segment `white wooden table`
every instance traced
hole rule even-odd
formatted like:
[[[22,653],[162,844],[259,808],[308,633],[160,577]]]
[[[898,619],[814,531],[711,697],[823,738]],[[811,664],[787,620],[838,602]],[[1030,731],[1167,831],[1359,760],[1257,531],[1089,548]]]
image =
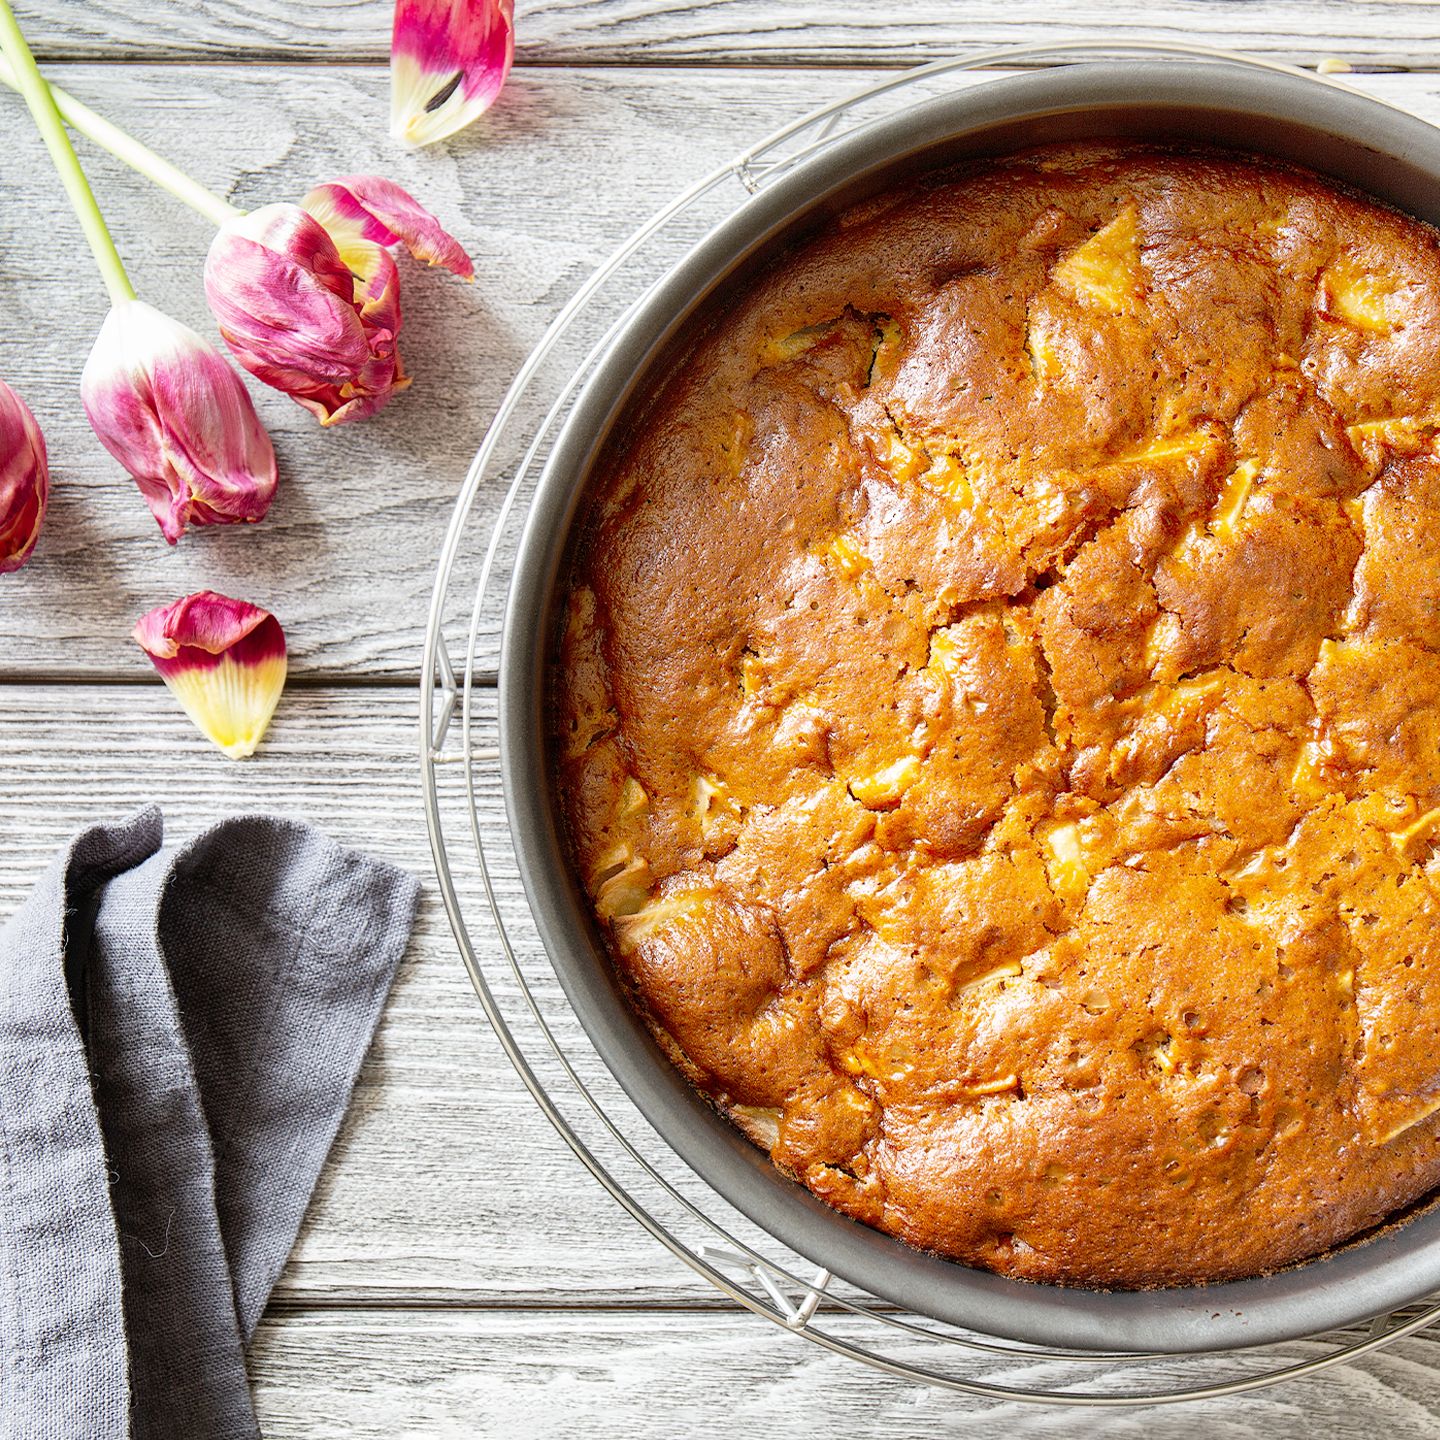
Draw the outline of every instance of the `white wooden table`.
[[[582,277],[638,220],[698,173],[812,105],[854,89],[869,71],[992,45],[1061,37],[1182,38],[1310,63],[1333,54],[1371,71],[1356,82],[1440,122],[1440,6],[1403,0],[898,0],[885,7],[759,0],[520,0],[518,70],[496,111],[451,145],[409,157],[386,139],[389,4],[379,0],[16,0],[50,75],[243,205],[298,196],[320,178],[370,169],[394,176],[447,220],[478,260],[475,287],[405,267],[406,357],[416,384],[377,420],[325,434],[291,401],[253,387],[282,457],[282,494],[261,530],[198,532],[168,551],[136,492],[87,431],[76,397],[79,370],[105,308],[102,291],[19,104],[0,94],[0,373],[26,395],[49,434],[55,493],[38,557],[0,582],[0,914],[9,913],[68,831],[158,798],[174,837],[234,808],[274,808],[314,818],[338,837],[429,875],[417,762],[417,687],[423,622],[438,545],[466,463],[517,364]],[[1121,1416],[997,1410],[881,1378],[729,1307],[615,1209],[546,1127],[485,1028],[431,884],[396,992],[300,1241],[253,1348],[253,1376],[267,1436],[734,1436],[1078,1434],[1299,1437],[1440,1435],[1440,1338],[1415,1338],[1364,1364],[1242,1400]],[[205,585],[271,606],[291,642],[291,683],[268,742],[254,762],[232,765],[194,733],[126,636],[141,611]],[[116,165],[83,151],[142,295],[211,334],[199,284],[207,227]]]

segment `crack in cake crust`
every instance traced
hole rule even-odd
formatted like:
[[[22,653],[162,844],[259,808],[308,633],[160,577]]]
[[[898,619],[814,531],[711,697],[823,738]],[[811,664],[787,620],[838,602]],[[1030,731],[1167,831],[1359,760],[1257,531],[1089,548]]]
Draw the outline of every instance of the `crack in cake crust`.
[[[1203,152],[1088,144],[1049,148],[927,179],[845,218],[758,277],[671,376],[642,421],[609,447],[579,550],[552,687],[557,781],[574,860],[637,1001],[684,1072],[787,1171],[845,1212],[922,1247],[1028,1279],[1125,1287],[1256,1274],[1327,1249],[1440,1184],[1440,460],[1440,243],[1429,228],[1290,168]]]

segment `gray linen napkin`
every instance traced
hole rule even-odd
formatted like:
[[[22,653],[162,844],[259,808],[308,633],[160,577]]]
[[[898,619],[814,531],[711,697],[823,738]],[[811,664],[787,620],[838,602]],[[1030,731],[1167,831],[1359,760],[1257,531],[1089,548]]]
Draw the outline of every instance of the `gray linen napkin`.
[[[304,824],[260,815],[224,821],[177,851],[163,853],[160,812],[149,809],[116,826],[98,826],[74,838],[0,934],[0,1440],[224,1440],[257,1436],[243,1352],[289,1250],[346,1105],[413,923],[418,885],[405,873],[334,844]]]

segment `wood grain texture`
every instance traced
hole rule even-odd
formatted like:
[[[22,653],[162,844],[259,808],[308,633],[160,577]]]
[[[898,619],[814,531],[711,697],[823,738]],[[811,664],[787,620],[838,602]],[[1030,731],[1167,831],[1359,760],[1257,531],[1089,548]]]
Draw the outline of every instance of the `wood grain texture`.
[[[509,1304],[564,1299],[634,1303],[719,1298],[622,1215],[555,1136],[499,1050],[464,971],[433,880],[420,796],[416,695],[407,689],[290,690],[257,757],[231,763],[197,733],[161,687],[87,688],[0,686],[0,776],[6,843],[0,874],[0,921],[19,903],[65,837],[87,823],[118,817],[152,800],[162,804],[170,839],[180,841],[223,813],[266,809],[296,816],[425,878],[419,923],[345,1125],[278,1293],[283,1297]],[[491,831],[499,818],[498,792],[484,786]]]
[[[50,516],[35,560],[0,586],[0,678],[140,679],[146,667],[127,635],[140,612],[204,585],[273,607],[287,629],[294,673],[320,680],[414,678],[438,551],[463,474],[513,373],[563,302],[637,223],[685,185],[797,114],[860,87],[867,72],[532,71],[518,76],[504,108],[451,148],[401,157],[384,140],[385,76],[373,67],[271,72],[247,67],[60,67],[55,76],[245,206],[301,194],[318,179],[347,170],[384,170],[423,197],[474,251],[480,275],[473,287],[407,263],[405,352],[416,382],[377,419],[323,433],[300,407],[259,385],[251,386],[280,451],[283,489],[263,526],[201,530],[168,549],[133,486],[90,433],[76,400],[77,379],[105,303],[30,127],[12,127],[10,162],[0,176],[0,301],[10,322],[0,331],[0,372],[26,396],[49,435],[54,485]],[[212,336],[199,279],[209,229],[114,162],[85,154],[143,296]],[[1367,90],[1440,119],[1440,76],[1361,76]],[[499,489],[482,494],[461,562],[471,574]],[[494,606],[484,617],[481,670],[494,671],[499,614]]]
[[[622,1435],[637,1440],[704,1435],[710,1440],[748,1440],[757,1435],[882,1437],[886,1440],[1099,1436],[1143,1440],[1162,1434],[1175,1440],[1349,1440],[1385,1435],[1394,1440],[1426,1440],[1436,1434],[1434,1372],[1440,1344],[1433,1336],[1405,1341],[1378,1357],[1245,1398],[1126,1412],[1081,1412],[989,1403],[895,1379],[836,1357],[750,1315],[631,1314],[612,1312],[484,1314],[285,1313],[262,1323],[251,1355],[259,1412],[267,1438],[301,1440],[321,1433],[370,1440],[412,1435],[434,1440]],[[835,1317],[826,1326],[843,1337],[856,1327]],[[920,1359],[920,1347],[900,1345],[898,1357]]]
[[[35,559],[0,588],[0,676],[136,677],[144,663],[126,637],[140,612],[203,585],[271,606],[287,629],[294,673],[346,678],[415,676],[439,546],[464,472],[510,379],[553,315],[599,261],[647,214],[700,173],[799,111],[854,85],[855,76],[762,77],[538,72],[517,77],[504,108],[451,149],[401,157],[385,138],[386,76],[376,68],[271,72],[247,67],[57,67],[55,77],[244,206],[293,197],[336,173],[379,171],[414,189],[474,252],[479,275],[473,287],[406,263],[404,352],[415,383],[378,418],[325,432],[292,401],[255,383],[250,386],[280,451],[282,489],[264,525],[194,530],[170,550],[130,481],[90,433],[76,398],[79,372],[104,313],[104,297],[40,146],[15,99],[2,91],[10,152],[0,178],[0,373],[25,395],[48,434],[54,483],[50,513]],[[213,337],[200,283],[209,227],[106,156],[84,155],[142,297]]]
[[[620,1423],[640,1437],[675,1435],[676,1416],[707,1413],[722,1438],[789,1416],[851,1418],[889,1437],[923,1436],[962,1415],[972,1434],[1076,1434],[1047,1412],[985,1409],[861,1372],[752,1318],[724,1314],[721,1299],[623,1216],[549,1130],[488,1032],[460,964],[432,882],[426,885],[419,926],[342,1132],[252,1358],[268,1436],[613,1434]],[[292,690],[257,758],[237,765],[207,747],[159,688],[8,687],[0,687],[0,733],[10,838],[0,876],[0,918],[18,903],[63,837],[76,827],[160,797],[175,840],[229,809],[268,808],[314,820],[336,837],[423,873],[426,863],[416,762],[416,696],[404,687]],[[1192,1412],[1178,1433],[1294,1436],[1361,1403],[1403,1437],[1425,1435],[1439,1341],[1422,1338],[1382,1358],[1276,1394]],[[1087,1420],[1085,1434],[1142,1435],[1131,1419]],[[487,835],[494,840],[499,797],[490,781],[479,788]],[[476,744],[492,742],[489,694],[477,703]],[[823,1324],[844,1336],[854,1324],[833,1314]],[[468,896],[471,871],[459,865],[460,890]]]
[[[1172,0],[1149,6],[1137,0],[1090,0],[1059,6],[1039,0],[901,0],[880,8],[795,0],[708,0],[688,5],[676,0],[520,0],[516,24],[520,64],[904,64],[1004,45],[1070,38],[1157,39],[1216,45],[1309,62],[1329,54],[1383,66],[1435,68],[1440,24],[1433,6],[1398,0],[1282,0]],[[23,10],[36,50],[47,58],[208,58],[246,52],[257,58],[384,60],[388,54],[391,8],[387,0],[313,0],[302,6],[279,0],[171,0],[160,10],[142,0],[30,0]]]
[[[262,809],[294,816],[423,877],[416,930],[341,1133],[276,1296],[282,1300],[456,1305],[591,1304],[722,1304],[721,1297],[622,1213],[551,1129],[499,1048],[468,979],[434,881],[420,788],[417,695],[405,687],[291,688],[264,743],[251,761],[230,762],[196,732],[163,687],[36,687],[0,684],[0,780],[6,840],[0,872],[0,923],[19,904],[65,838],[86,824],[119,817],[151,801],[163,806],[169,839],[177,843],[223,814]],[[561,1003],[551,1008],[557,1031],[613,1108],[657,1155],[668,1155],[619,1093]],[[452,848],[458,888],[478,945],[495,949],[469,845],[462,835]],[[498,783],[490,766],[478,785],[486,845],[496,846],[505,825]],[[494,744],[493,691],[479,696],[476,744]],[[442,769],[447,817],[463,807],[463,774]],[[500,878],[501,903],[512,918],[524,906],[516,881]],[[530,973],[548,977],[548,965],[535,941],[523,947]],[[692,1244],[714,1238],[671,1209]],[[705,1192],[688,1174],[680,1183],[698,1200]]]
[[[985,1405],[877,1375],[739,1313],[622,1214],[546,1125],[482,1019],[432,882],[419,788],[416,671],[436,556],[461,476],[512,373],[569,294],[637,221],[702,172],[804,110],[857,88],[867,71],[991,45],[1078,36],[1185,38],[1309,61],[1334,52],[1368,64],[1436,68],[1440,10],[1405,0],[1197,0],[1167,4],[901,0],[882,11],[768,0],[520,0],[521,67],[494,113],[445,149],[403,157],[385,140],[389,0],[88,0],[28,0],[21,13],[43,55],[107,62],[53,66],[54,76],[244,205],[296,195],[340,171],[389,172],[434,207],[478,257],[474,288],[405,266],[410,391],[377,421],[324,435],[286,399],[254,388],[281,453],[285,489],[262,530],[200,532],[168,551],[136,494],[84,427],[74,386],[104,306],[39,148],[11,102],[0,181],[0,372],[30,398],[50,434],[56,491],[40,556],[0,589],[0,921],[19,902],[62,838],[80,825],[159,799],[175,839],[232,810],[273,809],[296,815],[427,877],[419,925],[344,1128],[251,1359],[266,1436],[633,1436],[884,1435],[887,1440],[953,1435],[1291,1437],[1440,1435],[1440,1339],[1419,1337],[1359,1366],[1236,1402],[1104,1416]],[[204,584],[270,604],[288,626],[295,678],[260,755],[236,766],[198,737],[125,639],[138,612]],[[85,154],[143,295],[209,334],[198,278],[207,229],[118,167]],[[1440,119],[1440,75],[1367,75],[1359,84]],[[500,798],[488,782],[480,796],[486,843],[500,841]],[[482,617],[481,670],[493,670],[497,612]],[[479,914],[474,866],[461,863],[457,880],[468,913]],[[454,813],[459,769],[443,772],[447,815]],[[555,1017],[563,1043],[580,1048],[574,1023]],[[468,546],[458,569],[464,583],[478,555]]]

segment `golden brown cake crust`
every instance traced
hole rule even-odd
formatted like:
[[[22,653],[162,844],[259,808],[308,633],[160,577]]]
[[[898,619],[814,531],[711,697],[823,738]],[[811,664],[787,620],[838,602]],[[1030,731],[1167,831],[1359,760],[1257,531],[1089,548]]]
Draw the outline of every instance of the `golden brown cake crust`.
[[[1218,154],[1092,145],[1048,148],[904,186],[840,219],[744,292],[608,457],[582,534],[555,680],[557,778],[575,860],[622,974],[692,1079],[810,1189],[849,1214],[925,1248],[1018,1277],[1104,1286],[1173,1284],[1261,1273],[1340,1243],[1440,1185],[1440,462],[1440,250],[1430,229],[1295,170]]]

